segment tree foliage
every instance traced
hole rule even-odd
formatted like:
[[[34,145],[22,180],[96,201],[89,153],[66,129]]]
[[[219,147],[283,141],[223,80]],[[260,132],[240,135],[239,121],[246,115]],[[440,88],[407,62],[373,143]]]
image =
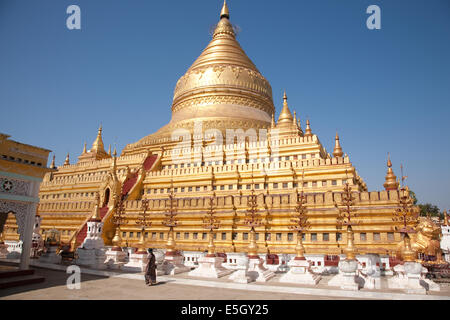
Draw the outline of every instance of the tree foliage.
[[[423,216],[427,216],[428,214],[431,216],[441,216],[439,208],[435,205],[428,203],[424,204],[420,204],[418,205],[420,209],[420,215]]]
[[[413,205],[416,205],[418,201],[417,197],[416,196],[415,192],[414,192],[410,190],[409,193],[410,196],[413,200]]]
[[[435,217],[433,216],[438,216],[442,218],[443,218],[443,213],[441,213],[439,208],[435,205],[429,203],[423,204],[418,204],[418,200],[416,196],[415,192],[414,192],[410,190],[409,192],[410,196],[413,200],[413,204],[418,206],[420,209],[420,216],[427,216],[429,215]]]

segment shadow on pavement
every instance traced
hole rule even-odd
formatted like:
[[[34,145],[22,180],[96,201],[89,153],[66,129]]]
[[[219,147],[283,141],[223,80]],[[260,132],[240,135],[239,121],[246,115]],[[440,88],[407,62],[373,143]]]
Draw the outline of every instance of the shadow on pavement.
[[[29,268],[35,271],[34,275],[44,277],[45,281],[41,283],[32,284],[15,287],[4,289],[0,289],[0,297],[4,297],[15,294],[54,287],[62,286],[66,287],[67,281],[71,274],[69,274],[63,271],[52,270],[31,266]],[[102,276],[92,275],[81,273],[81,283],[91,281],[100,280],[108,278],[107,276]]]

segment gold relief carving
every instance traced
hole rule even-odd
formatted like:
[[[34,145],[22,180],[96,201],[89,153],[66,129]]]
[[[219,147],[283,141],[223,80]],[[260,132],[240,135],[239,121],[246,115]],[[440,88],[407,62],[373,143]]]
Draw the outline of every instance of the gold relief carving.
[[[244,97],[240,96],[222,95],[213,95],[209,96],[203,97],[198,97],[190,99],[184,100],[178,103],[174,103],[171,111],[176,112],[188,107],[204,105],[225,104],[232,104],[248,106],[256,109],[264,111],[270,114],[273,113],[274,107],[270,102],[257,99]]]
[[[244,68],[240,67],[231,66],[231,69],[233,73],[234,74],[236,79],[238,79],[240,74]]]
[[[243,129],[244,124],[255,129],[255,130],[268,128],[269,124],[263,121],[251,121],[246,122],[242,121],[232,121],[225,119],[218,120],[208,120],[203,122],[203,130],[212,129],[217,129],[221,130],[230,129]],[[157,144],[166,139],[171,140],[170,131],[177,128],[181,128],[192,131],[194,127],[195,120],[188,120],[186,121],[181,121],[166,127],[164,132],[159,133],[156,138],[152,139],[144,139],[135,145],[134,148],[143,147],[155,144]]]
[[[216,73],[217,79],[219,79],[221,74],[222,74],[226,67],[227,66],[217,65],[213,67],[213,71]]]
[[[195,74],[200,76],[198,78],[197,80],[200,81],[203,76],[206,70],[206,68],[202,68],[200,69],[195,70]]]
[[[257,71],[242,67],[225,64],[216,64],[207,67],[192,69],[194,70],[188,70],[185,75],[181,77],[177,85],[174,94],[174,101],[176,101],[178,97],[182,92],[191,90],[206,85],[198,83],[206,71],[211,68],[216,75],[216,79],[210,79],[213,80],[218,80],[226,68],[230,68],[235,76],[234,82],[226,83],[238,87],[251,88],[271,97],[272,98],[271,87],[268,81]],[[241,77],[240,76],[245,71],[250,79],[245,80],[245,77]],[[191,78],[191,74],[198,75],[199,73],[203,74],[197,78]],[[238,76],[241,78],[240,81],[237,81]]]
[[[248,73],[253,82],[256,83],[256,81],[258,78],[259,74],[252,70],[247,70]]]

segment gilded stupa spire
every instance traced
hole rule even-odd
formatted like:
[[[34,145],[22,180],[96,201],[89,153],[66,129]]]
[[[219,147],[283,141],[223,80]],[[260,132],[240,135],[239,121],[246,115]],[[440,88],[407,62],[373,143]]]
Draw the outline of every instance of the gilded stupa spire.
[[[113,156],[113,168],[112,166],[113,175],[116,176],[117,164],[117,156],[116,147],[114,147]]]
[[[100,125],[97,134],[96,138],[92,145],[92,148],[89,150],[87,150],[87,145],[85,142],[83,152],[78,158],[80,163],[81,162],[86,162],[94,160],[100,160],[109,158],[111,156],[105,151],[102,136],[102,125]]]
[[[229,36],[233,36],[231,37],[235,38],[235,33],[233,27],[230,22],[229,19],[230,18],[229,11],[226,1],[224,1],[224,4],[220,13],[220,20],[216,27],[213,35],[213,39],[220,35]]]
[[[312,131],[310,125],[310,123],[309,118],[306,122],[306,126],[305,133],[304,135],[308,137],[311,136],[312,136]]]
[[[100,208],[100,196],[98,192],[96,195],[96,204],[94,208],[94,213],[91,219],[89,220],[94,221],[101,221]]]
[[[448,218],[447,211],[444,210],[443,214],[444,212],[444,224],[445,226],[449,226],[448,222]]]
[[[111,156],[111,145],[110,143],[108,150],[108,155]]]
[[[287,101],[287,97],[286,92],[284,92],[283,99],[283,107],[281,111],[280,115],[278,119],[277,125],[284,124],[292,124],[292,123],[294,119],[289,109]]]
[[[96,139],[93,144],[92,147],[91,152],[96,153],[97,153],[101,152],[106,153],[104,150],[104,145],[102,139],[102,127],[100,124],[100,127],[99,127]]]
[[[296,111],[294,111],[293,124],[293,126],[297,126],[297,118]]]
[[[271,128],[275,128],[276,126],[275,120],[274,117],[274,113],[272,113],[271,122]]]
[[[52,169],[56,169],[55,160],[55,154],[53,154],[52,162],[51,163],[50,168]]]
[[[339,137],[338,133],[336,131],[335,141],[335,145],[333,153],[334,158],[335,157],[342,157],[343,155],[343,153],[342,148],[340,144]]]
[[[68,152],[65,160],[64,165],[70,165],[69,153]]]
[[[229,19],[230,18],[229,11],[226,1],[227,0],[224,0],[224,2],[220,15],[220,19],[225,18]]]
[[[170,124],[160,129],[148,142],[155,138],[170,137],[172,129],[181,125],[193,133],[194,129],[189,125],[189,129],[183,124],[189,120],[194,120],[190,124],[195,123],[195,119],[202,118],[203,128],[209,123],[226,135],[226,129],[238,121],[242,122],[244,130],[261,126],[271,127],[271,116],[275,109],[273,104],[272,91],[270,84],[263,76],[245,52],[236,39],[236,32],[230,21],[230,12],[227,0],[215,9],[219,12],[219,18],[212,34],[212,39],[206,47],[177,83],[172,100],[172,117]],[[215,102],[210,105],[202,105],[201,99],[210,99]],[[204,118],[194,110],[201,105],[202,113],[208,116]],[[194,102],[193,108],[185,108],[186,103]],[[124,148],[124,155],[129,153],[132,149]],[[258,90],[254,91],[255,81],[258,81]],[[221,118],[220,124],[215,124],[216,118]],[[230,108],[230,102],[234,107]]]
[[[387,166],[388,168],[387,173],[385,178],[385,182],[383,186],[384,186],[386,190],[397,190],[399,185],[399,184],[394,173],[392,169],[392,163],[390,159],[390,155],[388,152],[388,159]]]

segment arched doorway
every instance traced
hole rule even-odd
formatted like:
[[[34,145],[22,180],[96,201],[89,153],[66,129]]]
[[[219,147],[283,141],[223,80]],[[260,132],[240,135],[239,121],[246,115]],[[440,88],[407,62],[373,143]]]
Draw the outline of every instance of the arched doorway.
[[[12,258],[20,258],[23,246],[24,232],[25,224],[24,226],[25,221],[18,215],[13,211],[3,210],[5,211],[0,211],[0,232],[2,233],[3,241],[6,241],[8,248],[7,250],[13,255]]]
[[[102,207],[102,208],[108,205],[110,197],[110,190],[108,187],[105,191],[104,197],[104,201]]]

